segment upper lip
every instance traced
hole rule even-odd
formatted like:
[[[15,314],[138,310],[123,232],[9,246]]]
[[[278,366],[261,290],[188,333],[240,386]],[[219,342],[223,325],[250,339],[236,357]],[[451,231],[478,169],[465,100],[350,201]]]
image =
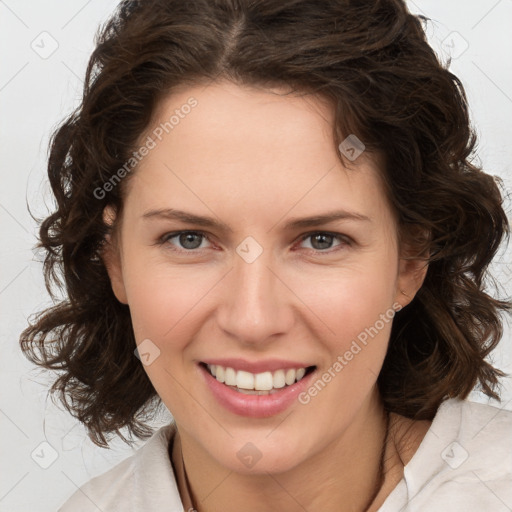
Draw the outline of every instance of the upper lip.
[[[211,359],[203,360],[202,362],[209,365],[219,365],[223,367],[230,367],[237,371],[240,370],[256,374],[268,371],[272,372],[281,369],[292,369],[307,368],[314,365],[295,361],[275,359],[271,359],[252,362],[238,358],[230,358],[228,359],[225,358],[221,359]]]

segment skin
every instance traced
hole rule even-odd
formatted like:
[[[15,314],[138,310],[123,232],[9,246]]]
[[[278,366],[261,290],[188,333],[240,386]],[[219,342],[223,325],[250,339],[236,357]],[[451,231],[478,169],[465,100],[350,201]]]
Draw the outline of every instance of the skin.
[[[146,155],[128,181],[123,211],[104,257],[116,298],[130,307],[137,344],[148,338],[160,349],[160,356],[145,369],[157,392],[176,420],[182,445],[184,463],[197,511],[294,511],[298,510],[349,511],[376,510],[399,480],[431,422],[414,422],[392,413],[391,430],[385,449],[385,481],[373,504],[368,504],[379,485],[379,464],[385,436],[385,418],[376,380],[385,357],[391,326],[389,322],[308,405],[295,402],[284,412],[268,418],[246,418],[227,411],[218,404],[198,374],[198,362],[208,358],[236,357],[252,360],[276,358],[296,360],[317,366],[319,374],[327,370],[364,329],[371,326],[397,302],[405,308],[420,287],[427,270],[422,260],[406,259],[413,249],[398,243],[396,221],[380,179],[378,160],[363,152],[348,170],[340,161],[331,134],[332,115],[328,105],[316,96],[283,95],[284,90],[247,88],[224,82],[178,90],[166,98],[155,112],[152,129],[193,96],[199,104]],[[162,208],[179,209],[225,222],[230,232],[162,218],[142,218],[146,211]],[[341,209],[355,213],[369,220],[344,219],[305,229],[285,230],[286,221]],[[250,265],[235,250],[248,235],[255,239],[264,252]],[[243,465],[236,454],[248,441],[255,445],[263,457],[250,469]],[[180,244],[179,236],[159,242],[164,235],[177,231],[202,231],[208,238],[197,237],[194,250]],[[315,237],[302,238],[317,231],[340,234],[322,246]],[[107,207],[104,219],[112,223],[116,213]]]

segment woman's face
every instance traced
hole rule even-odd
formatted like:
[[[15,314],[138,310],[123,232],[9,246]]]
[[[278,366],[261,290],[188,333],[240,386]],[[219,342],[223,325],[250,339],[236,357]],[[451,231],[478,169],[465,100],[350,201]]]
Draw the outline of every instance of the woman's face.
[[[363,151],[350,170],[341,164],[331,137],[332,115],[327,105],[314,97],[286,96],[221,82],[205,87],[194,87],[172,95],[162,103],[151,129],[141,139],[148,149],[129,180],[118,241],[119,257],[113,253],[107,263],[117,299],[129,305],[135,335],[147,375],[175,419],[184,441],[225,467],[238,472],[284,471],[303,463],[334,443],[344,432],[364,423],[364,418],[377,403],[376,380],[384,360],[394,312],[409,301],[401,291],[412,297],[422,282],[416,267],[400,259],[395,220],[374,164]],[[254,384],[262,392],[249,391]],[[214,378],[206,364],[213,365]],[[185,215],[203,220],[186,220]]]

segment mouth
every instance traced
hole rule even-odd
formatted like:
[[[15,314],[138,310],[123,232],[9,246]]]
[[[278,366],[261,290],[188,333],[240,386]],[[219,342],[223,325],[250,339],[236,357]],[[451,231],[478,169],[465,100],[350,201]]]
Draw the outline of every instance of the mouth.
[[[233,390],[239,393],[247,395],[257,395],[261,396],[279,393],[299,382],[313,372],[317,366],[312,366],[293,368],[283,368],[272,371],[266,371],[258,373],[254,373],[243,370],[237,370],[231,367],[215,364],[199,363],[216,381]]]

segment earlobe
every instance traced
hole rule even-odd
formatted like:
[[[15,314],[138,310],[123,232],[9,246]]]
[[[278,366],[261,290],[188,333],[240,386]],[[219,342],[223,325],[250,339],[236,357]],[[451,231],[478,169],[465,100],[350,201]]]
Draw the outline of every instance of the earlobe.
[[[423,284],[428,270],[428,261],[422,258],[414,259],[409,259],[405,258],[400,260],[400,264],[397,288],[397,293],[395,300],[403,307],[407,306],[414,298],[416,294]]]
[[[395,300],[403,307],[407,306],[413,299],[423,284],[427,274],[430,258],[430,243],[431,235],[428,230],[418,225],[408,227],[406,232],[402,233],[403,237],[399,247],[399,268]]]
[[[110,279],[112,290],[118,301],[124,304],[128,304],[123,276],[120,250],[116,239],[110,233],[106,235],[101,253],[101,257]],[[115,214],[113,210],[110,206],[107,206],[103,213],[104,222],[109,225],[112,225],[115,218]]]

